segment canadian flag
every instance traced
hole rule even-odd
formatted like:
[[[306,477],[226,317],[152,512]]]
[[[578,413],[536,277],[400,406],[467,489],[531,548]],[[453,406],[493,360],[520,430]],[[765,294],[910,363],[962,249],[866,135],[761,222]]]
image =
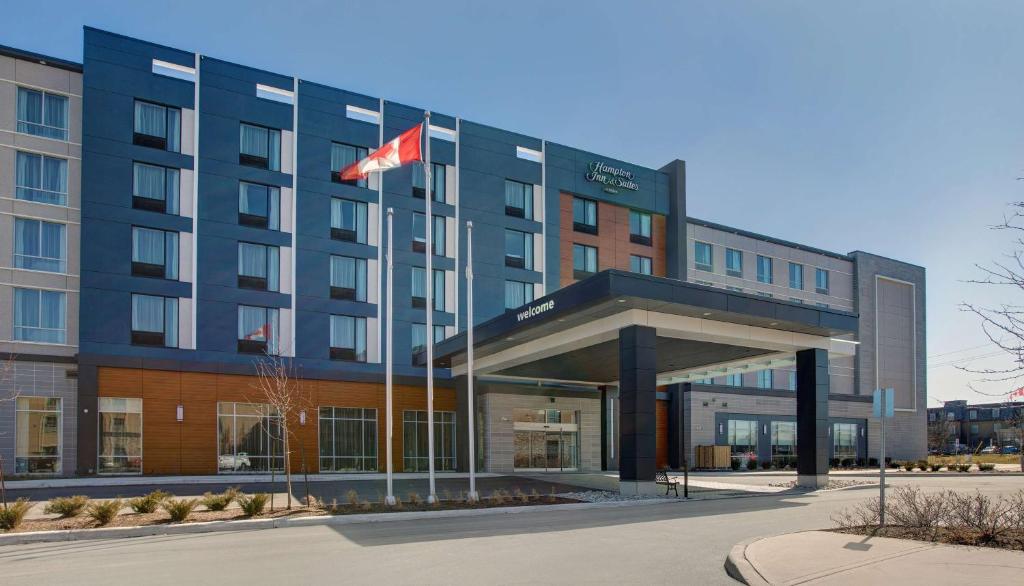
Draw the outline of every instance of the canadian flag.
[[[1009,399],[1012,401],[1018,398],[1024,399],[1024,386],[1013,391],[1009,395]]]
[[[379,149],[361,160],[346,167],[339,172],[340,180],[351,180],[364,179],[372,172],[389,170],[413,162],[421,160],[421,139],[423,124],[418,124],[385,144]]]

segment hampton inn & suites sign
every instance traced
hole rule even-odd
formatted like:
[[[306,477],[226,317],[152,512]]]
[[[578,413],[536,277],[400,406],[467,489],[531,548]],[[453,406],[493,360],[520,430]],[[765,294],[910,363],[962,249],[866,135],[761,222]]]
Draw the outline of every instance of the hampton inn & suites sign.
[[[618,193],[619,188],[634,191],[639,191],[639,186],[634,180],[634,172],[625,169],[608,165],[602,161],[596,161],[589,163],[587,172],[585,176],[586,181],[600,183],[604,185],[603,190],[608,193]]]

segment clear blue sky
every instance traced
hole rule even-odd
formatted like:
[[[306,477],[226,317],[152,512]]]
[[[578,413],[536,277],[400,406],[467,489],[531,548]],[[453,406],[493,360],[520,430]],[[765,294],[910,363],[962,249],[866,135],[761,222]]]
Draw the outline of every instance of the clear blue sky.
[[[53,0],[44,5],[26,1],[5,6],[1,43],[80,61],[83,24],[471,119],[654,167],[680,157],[688,162],[688,204],[691,215],[841,252],[859,249],[923,265],[928,271],[929,405],[951,398],[988,399],[965,388],[972,379],[946,363],[990,354],[975,320],[957,310],[958,302],[1020,302],[1018,291],[994,291],[961,282],[977,275],[972,263],[991,261],[1010,248],[1009,236],[985,229],[1000,218],[1006,202],[1024,199],[1024,143],[1023,2],[982,2],[701,2],[417,1],[139,2]],[[970,366],[1009,364],[999,356],[972,360]],[[981,391],[1006,393],[1008,386],[979,383]]]

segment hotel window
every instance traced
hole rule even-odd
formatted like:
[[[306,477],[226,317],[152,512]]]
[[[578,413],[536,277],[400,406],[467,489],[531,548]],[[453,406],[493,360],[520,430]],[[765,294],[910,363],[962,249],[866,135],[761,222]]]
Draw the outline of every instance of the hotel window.
[[[417,354],[425,351],[427,342],[426,333],[426,325],[419,323],[412,323],[411,328],[412,355],[414,359]],[[433,340],[435,344],[441,342],[445,339],[445,327],[442,325],[433,325],[434,335]]]
[[[505,231],[505,265],[511,267],[533,270],[533,234],[507,229]]]
[[[773,283],[772,263],[772,258],[760,255],[757,255],[757,278],[758,282],[769,284]]]
[[[266,354],[276,355],[278,351],[279,321],[279,309],[272,308],[238,305],[238,338],[237,351],[244,353]]]
[[[142,470],[142,398],[123,398],[101,397],[98,400],[99,426],[99,438],[97,474],[140,474]]]
[[[131,343],[137,345],[161,346],[174,348],[178,346],[178,298],[136,294],[132,294]]]
[[[281,135],[279,130],[248,124],[240,123],[240,145],[239,164],[274,171],[280,171],[281,147]]]
[[[574,279],[583,279],[598,271],[598,249],[594,247],[573,243],[573,263]]]
[[[65,225],[43,221],[21,218],[15,218],[14,251],[14,267],[29,270],[62,273],[66,272],[65,233],[66,229]]]
[[[37,397],[17,397],[15,404],[16,418],[15,425],[16,431],[15,474],[61,474],[62,438],[61,420],[62,416],[61,398]]]
[[[178,169],[168,168],[135,162],[133,169],[133,208],[177,215],[179,211],[180,173]]]
[[[739,250],[730,248],[726,248],[726,275],[734,277],[742,277],[743,253]]]
[[[713,272],[713,252],[712,245],[704,242],[695,241],[694,246],[694,261],[696,269],[711,272]]]
[[[792,465],[796,465],[796,448],[797,444],[796,427],[796,423],[791,421],[771,421],[771,437],[772,459],[773,463],[777,466]]]
[[[167,107],[147,102],[136,100],[134,104],[134,123],[133,144],[175,152],[180,152],[181,118],[181,111],[177,108]]]
[[[330,358],[334,360],[340,360],[360,362],[366,362],[366,318],[341,315],[330,315]]]
[[[426,411],[403,411],[403,472],[420,472],[428,470],[429,455],[428,446],[428,415]],[[448,411],[434,411],[434,461],[435,471],[456,471],[456,413]]]
[[[756,459],[758,450],[758,424],[756,420],[741,420],[729,419],[727,425],[728,429],[727,442],[731,449],[731,456],[733,460],[738,460],[742,468],[754,469],[757,463]]]
[[[438,163],[431,163],[431,177],[433,201],[444,203],[446,200],[446,168],[444,164]],[[412,172],[412,193],[413,197],[423,199],[425,196],[425,178],[424,167],[422,163],[415,163]]]
[[[815,273],[816,292],[820,294],[828,295],[830,290],[829,283],[829,271],[821,268],[816,268]]]
[[[66,296],[64,292],[33,289],[14,288],[14,303],[13,336],[15,341],[62,344],[66,341],[65,321],[66,309]]]
[[[413,235],[412,248],[414,252],[425,252],[426,246],[426,236],[425,213],[413,212]],[[439,256],[444,256],[446,251],[446,238],[445,234],[446,224],[444,216],[433,215],[434,226],[432,230],[433,250],[433,254]]]
[[[534,301],[534,284],[530,283],[511,280],[505,280],[505,309],[513,309]]]
[[[534,219],[533,204],[533,186],[529,184],[507,179],[505,181],[505,214],[509,216],[524,218],[530,220]]]
[[[630,210],[629,214],[630,232],[630,241],[637,244],[651,245],[651,215],[647,213]]]
[[[978,412],[975,410],[971,410],[968,412],[969,420],[976,420],[978,417]]]
[[[598,229],[597,217],[598,211],[597,202],[592,200],[575,197],[573,199],[573,227],[574,231],[592,234],[598,234]]]
[[[378,470],[377,455],[377,409],[330,407],[319,407],[319,418],[320,472],[371,472]]]
[[[731,386],[738,387],[742,386],[742,374],[735,373],[733,374],[728,374],[726,377],[726,385]]]
[[[68,160],[18,151],[17,155],[16,174],[16,195],[17,199],[42,203],[67,206],[68,176]]]
[[[280,229],[280,188],[276,187],[241,181],[239,185],[239,197],[238,224],[277,231]]]
[[[769,369],[765,370],[757,371],[757,388],[764,389],[771,389],[773,386],[773,371]]]
[[[367,244],[367,203],[359,202],[337,198],[331,198],[331,239],[353,242]]]
[[[797,375],[796,371],[790,371],[787,373],[788,377],[788,390],[795,391],[797,386]]]
[[[179,258],[179,232],[137,227],[132,227],[132,275],[163,278],[173,280],[178,280]]]
[[[634,255],[630,255],[630,269],[632,272],[646,275],[652,275],[652,259],[649,257]]]
[[[347,180],[342,180],[340,176],[341,171],[352,164],[367,157],[369,150],[365,147],[360,147],[352,145],[339,143],[332,143],[331,150],[331,180],[336,183],[340,183],[362,187],[367,187],[368,184],[366,179]]]
[[[412,280],[411,284],[412,296],[412,306],[415,308],[425,308],[426,287],[425,268],[421,267],[412,267]],[[433,305],[435,311],[444,311],[445,295],[445,275],[443,270],[433,269]]]
[[[804,268],[802,264],[790,262],[788,266],[789,274],[789,288],[801,290],[803,289],[803,270]]]
[[[19,87],[17,98],[17,131],[23,133],[64,141],[68,141],[68,97],[61,95]]]
[[[240,403],[218,403],[218,427],[217,431],[218,443],[218,473],[243,472],[268,472],[272,469],[279,471],[283,470],[284,454],[280,414],[268,404]]]
[[[833,458],[842,460],[857,459],[857,425],[852,423],[833,423]]]
[[[334,299],[344,299],[362,302],[367,300],[366,288],[367,280],[367,259],[331,255],[330,260],[330,297]]]
[[[237,283],[240,288],[270,291],[279,291],[279,270],[280,264],[278,247],[244,242],[239,242],[238,249],[238,276]]]

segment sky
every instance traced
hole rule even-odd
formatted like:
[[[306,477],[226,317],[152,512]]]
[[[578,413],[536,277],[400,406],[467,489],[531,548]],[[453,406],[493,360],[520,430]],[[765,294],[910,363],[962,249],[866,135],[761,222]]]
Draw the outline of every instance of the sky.
[[[993,383],[956,368],[1001,368],[1013,364],[984,337],[976,318],[958,309],[963,301],[985,306],[1021,302],[1021,290],[966,283],[981,275],[975,264],[988,264],[1014,249],[1010,234],[989,229],[1001,220],[1009,202],[1024,200],[1024,77],[1020,66],[1024,48],[1024,2],[884,1],[835,2],[637,1],[380,1],[176,2],[51,0],[45,7],[26,1],[5,6],[0,43],[76,61],[81,61],[83,24],[460,117],[656,168],[676,158],[686,160],[689,215],[838,252],[863,250],[927,267],[927,339],[929,407],[951,399],[992,402],[1024,382]]]

